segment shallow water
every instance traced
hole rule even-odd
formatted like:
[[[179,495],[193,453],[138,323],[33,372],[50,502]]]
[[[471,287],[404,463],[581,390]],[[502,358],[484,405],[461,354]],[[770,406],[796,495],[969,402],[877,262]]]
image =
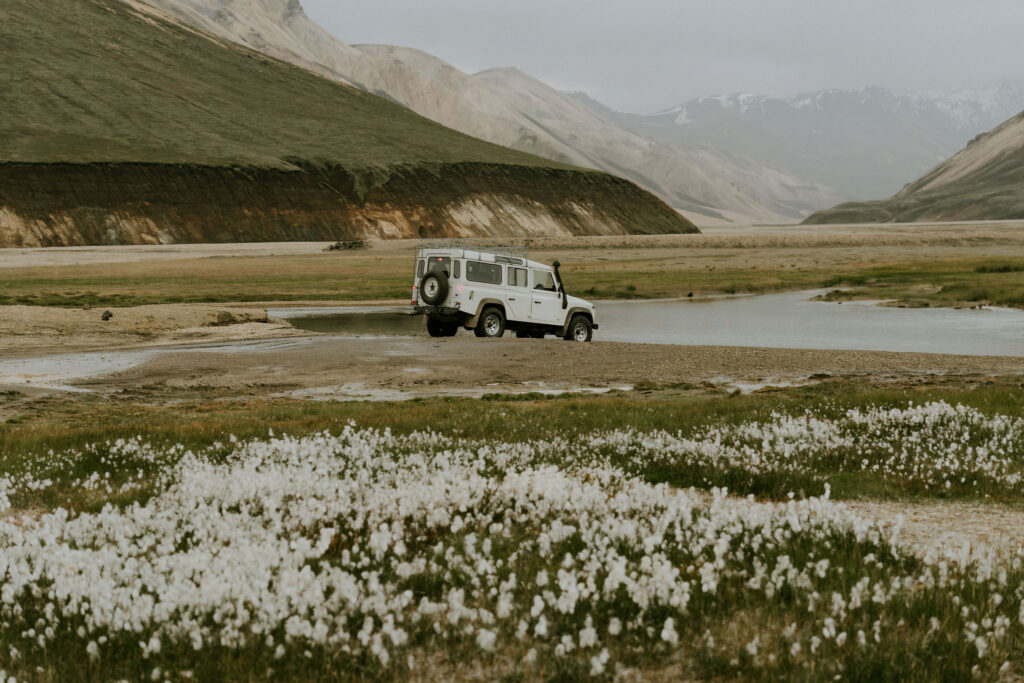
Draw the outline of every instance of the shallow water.
[[[959,310],[944,308],[906,309],[880,306],[875,302],[848,302],[840,304],[812,300],[820,291],[751,296],[678,300],[597,302],[597,316],[600,327],[593,338],[598,341],[836,350],[868,350],[922,352],[971,355],[1024,356],[1024,310],[994,308]],[[267,311],[271,316],[285,318],[297,328],[324,333],[355,335],[426,335],[424,317],[410,315],[410,307],[361,307],[286,309]]]
[[[59,354],[28,358],[0,360],[0,386],[23,386],[67,391],[88,392],[85,388],[75,387],[73,383],[93,377],[113,374],[127,370],[164,355],[179,352],[236,353],[242,352],[273,351],[310,344],[312,338],[248,340],[232,342],[175,346],[161,348],[121,350]]]

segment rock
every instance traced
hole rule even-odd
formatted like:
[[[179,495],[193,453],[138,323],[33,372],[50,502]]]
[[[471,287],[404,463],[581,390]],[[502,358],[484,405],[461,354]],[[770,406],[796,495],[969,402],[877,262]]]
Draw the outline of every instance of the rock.
[[[101,320],[106,321],[110,320],[113,316],[112,312],[108,310],[105,310],[101,316]]]

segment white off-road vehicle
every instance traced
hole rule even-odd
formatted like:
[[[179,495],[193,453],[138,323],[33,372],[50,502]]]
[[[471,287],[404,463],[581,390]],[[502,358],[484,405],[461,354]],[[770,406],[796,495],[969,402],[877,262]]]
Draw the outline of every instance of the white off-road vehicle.
[[[561,280],[558,261],[551,266],[528,260],[525,249],[461,245],[455,241],[423,242],[417,252],[412,296],[415,312],[426,314],[428,334],[435,337],[454,336],[460,327],[473,331],[479,337],[501,337],[506,330],[514,331],[517,337],[541,338],[550,333],[568,340],[588,342],[597,327],[594,304],[567,294]]]

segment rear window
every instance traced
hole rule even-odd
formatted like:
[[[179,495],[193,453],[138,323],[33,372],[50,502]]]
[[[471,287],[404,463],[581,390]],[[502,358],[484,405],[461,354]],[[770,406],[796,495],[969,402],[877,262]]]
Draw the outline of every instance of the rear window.
[[[450,276],[451,270],[451,257],[433,256],[428,257],[430,271],[433,270],[443,271],[445,274]]]
[[[509,268],[509,284],[518,287],[528,287],[527,276],[528,274],[526,269],[520,268]]]
[[[502,282],[502,266],[492,263],[487,263],[475,261],[466,261],[466,279],[475,282],[500,285]]]
[[[461,278],[460,271],[460,261],[455,260],[452,265],[452,278]]]
[[[418,261],[417,270],[417,278],[422,277],[425,271],[425,261],[421,259]]]

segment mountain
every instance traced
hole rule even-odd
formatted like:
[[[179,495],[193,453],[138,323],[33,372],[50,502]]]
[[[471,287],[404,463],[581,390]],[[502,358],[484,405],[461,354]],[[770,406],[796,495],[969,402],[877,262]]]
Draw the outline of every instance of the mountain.
[[[393,102],[196,30],[146,5],[118,0],[5,0],[0,11],[0,62],[6,79],[0,123],[0,246],[207,241],[244,241],[501,234],[571,234],[694,231],[695,227],[666,204],[626,180],[483,142],[432,122]]]
[[[794,175],[813,179],[840,191],[850,200],[888,195],[960,149],[967,141],[1024,108],[1024,82],[1011,81],[984,88],[897,94],[876,86],[857,90],[826,90],[784,99],[746,94],[697,98],[658,114],[642,115],[614,112],[581,95],[576,96],[606,117],[635,132],[677,145],[706,145],[743,154],[777,166]]]
[[[807,219],[807,223],[892,222],[1015,219],[1024,218],[1024,111],[991,131],[974,139],[962,150],[887,200],[845,203],[834,208],[816,213]]]
[[[335,38],[306,16],[297,0],[148,0],[151,4],[205,30],[238,43],[328,75],[400,103],[426,117],[474,137],[564,163],[605,171],[631,180],[701,221],[783,221],[797,219],[848,196],[746,155],[740,150],[722,150],[706,145],[683,146],[638,134],[571,97],[513,68],[494,69],[470,75],[421,50],[385,45],[349,45]]]

